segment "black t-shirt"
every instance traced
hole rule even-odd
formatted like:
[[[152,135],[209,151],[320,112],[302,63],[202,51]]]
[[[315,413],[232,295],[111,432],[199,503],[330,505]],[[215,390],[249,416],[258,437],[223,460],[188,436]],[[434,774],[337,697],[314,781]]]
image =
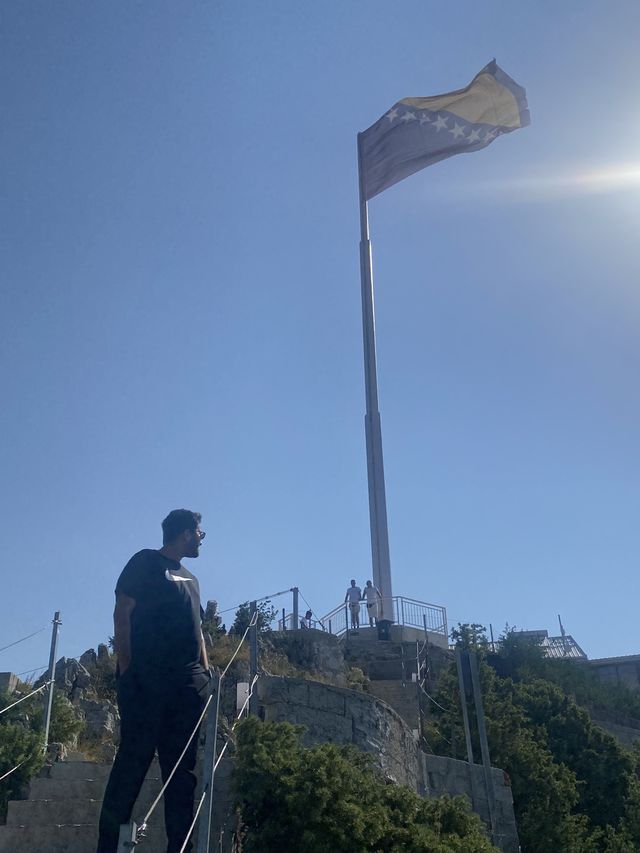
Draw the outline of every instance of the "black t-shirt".
[[[181,564],[166,557],[156,550],[146,549],[134,555],[124,568],[118,580],[115,592],[135,599],[136,604],[131,617],[131,666],[137,669],[150,669],[168,674],[173,673],[180,674],[200,667],[201,641],[201,611],[198,579]]]

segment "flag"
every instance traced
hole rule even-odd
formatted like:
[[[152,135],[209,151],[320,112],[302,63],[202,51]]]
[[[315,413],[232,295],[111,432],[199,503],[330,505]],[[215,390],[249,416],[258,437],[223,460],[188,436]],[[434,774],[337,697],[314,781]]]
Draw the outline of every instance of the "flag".
[[[528,125],[530,121],[525,90],[509,77],[493,60],[477,74],[466,88],[446,94],[428,97],[406,98],[398,102],[373,125],[358,136],[361,175],[364,199],[368,200],[387,188],[427,166],[456,154],[472,152],[487,146],[498,136]]]

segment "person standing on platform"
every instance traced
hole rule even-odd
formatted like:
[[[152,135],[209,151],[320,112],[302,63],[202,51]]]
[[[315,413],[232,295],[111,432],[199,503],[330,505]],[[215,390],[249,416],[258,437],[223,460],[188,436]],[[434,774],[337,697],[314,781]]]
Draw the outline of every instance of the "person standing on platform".
[[[180,508],[169,513],[162,523],[163,547],[158,550],[145,549],[134,555],[123,569],[116,586],[116,602],[114,614],[117,692],[121,722],[119,747],[106,789],[100,817],[97,853],[117,853],[120,825],[130,821],[134,804],[157,749],[163,782],[167,779],[186,745],[202,713],[207,698],[210,673],[201,625],[202,613],[198,580],[180,563],[183,558],[197,558],[205,533],[200,528],[201,514]],[[167,853],[179,853],[191,826],[196,777],[194,772],[198,742],[196,733],[164,794],[165,823],[168,839]],[[190,841],[185,850],[193,849]]]
[[[356,582],[353,578],[350,582],[350,586],[347,590],[345,597],[345,603],[348,602],[349,606],[351,621],[351,626],[352,630],[359,630],[359,622],[360,602],[362,598],[362,593],[360,587],[356,586]]]
[[[364,591],[363,600],[366,600],[370,627],[374,627],[380,617],[380,606],[382,599],[381,594],[377,587],[373,586],[371,580],[367,580]]]

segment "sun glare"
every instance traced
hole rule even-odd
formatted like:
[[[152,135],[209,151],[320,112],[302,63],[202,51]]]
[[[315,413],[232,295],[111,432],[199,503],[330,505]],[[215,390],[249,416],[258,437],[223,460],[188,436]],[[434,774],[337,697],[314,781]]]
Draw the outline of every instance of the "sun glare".
[[[627,163],[600,167],[572,165],[562,168],[527,176],[503,180],[480,182],[464,188],[460,186],[460,191],[495,192],[514,201],[527,200],[546,200],[550,198],[566,197],[578,195],[625,192],[640,189],[640,163]]]

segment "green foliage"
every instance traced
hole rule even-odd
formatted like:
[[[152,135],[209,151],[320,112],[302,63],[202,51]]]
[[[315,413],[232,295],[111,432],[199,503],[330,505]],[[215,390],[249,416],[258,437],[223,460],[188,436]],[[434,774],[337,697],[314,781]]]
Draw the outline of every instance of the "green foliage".
[[[349,689],[365,692],[369,692],[370,679],[365,674],[362,669],[358,667],[350,666],[347,671],[347,685]]]
[[[19,798],[23,789],[28,782],[40,769],[44,762],[43,743],[41,733],[32,730],[19,722],[4,721],[7,715],[1,715],[0,720],[0,775],[3,775],[17,765],[23,762],[19,768],[0,783],[0,822],[4,822],[9,800]],[[1,703],[4,708],[8,703],[3,700],[7,697],[2,697]]]
[[[268,853],[284,849],[306,851],[310,853],[425,853],[490,853],[495,850],[486,837],[479,818],[471,813],[465,799],[425,800],[406,787],[386,784],[374,771],[370,757],[353,748],[327,744],[304,749],[300,744],[301,729],[286,723],[261,723],[251,716],[239,727],[236,779],[237,798],[246,832],[243,847],[245,853]]]
[[[220,635],[211,646],[207,645],[207,653],[210,666],[224,669],[236,651],[238,644],[238,638],[230,634]],[[235,660],[245,662],[249,660],[249,647],[245,641],[236,656]]]
[[[258,633],[270,630],[271,623],[275,620],[277,613],[276,609],[271,604],[270,599],[257,604],[258,617],[257,618]],[[236,610],[234,621],[230,629],[230,633],[237,635],[242,635],[250,624],[251,614],[249,602],[245,602]]]
[[[44,763],[44,725],[46,692],[44,691],[18,705],[0,716],[0,776],[20,763],[19,768],[0,783],[0,821],[4,821],[9,800],[19,798],[28,781],[39,772]],[[49,742],[72,743],[84,725],[76,716],[72,706],[60,691],[54,689]],[[0,698],[0,710],[16,701],[19,696],[3,694]],[[20,685],[26,694],[32,689],[31,685]]]
[[[570,682],[570,670],[547,658],[539,644],[510,630],[501,640],[497,655],[488,654],[480,663],[483,699],[492,764],[506,769],[511,779],[515,810],[523,853],[629,853],[640,848],[640,784],[638,780],[640,749],[633,753],[622,748],[615,739],[591,723],[589,716],[557,682]],[[445,711],[435,706],[425,735],[436,752],[464,759],[464,739],[456,669],[452,666],[440,678],[436,699]],[[580,674],[575,681],[589,697],[587,671],[578,664],[569,663]],[[479,756],[479,746],[472,726],[475,753]]]
[[[72,705],[62,692],[55,688],[53,695],[52,712],[48,739],[49,743],[62,743],[68,745],[73,744],[85,725],[77,716]],[[45,716],[44,703],[33,713],[32,724],[35,730],[44,732],[44,720]]]
[[[486,634],[486,628],[478,623],[458,623],[457,627],[452,629],[450,633],[451,640],[454,645],[464,651],[473,650],[480,652],[487,652],[489,645]]]

